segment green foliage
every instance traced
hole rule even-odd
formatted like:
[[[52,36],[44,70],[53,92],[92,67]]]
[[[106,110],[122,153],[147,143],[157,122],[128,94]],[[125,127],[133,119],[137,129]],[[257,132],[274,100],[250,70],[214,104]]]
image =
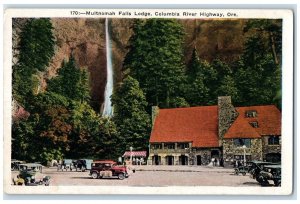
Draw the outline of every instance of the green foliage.
[[[44,93],[33,97],[28,107],[30,111],[30,115],[28,119],[13,124],[12,133],[12,137],[14,138],[12,147],[15,158],[23,158],[28,161],[39,161],[47,164],[47,158],[57,155],[61,155],[69,148],[68,141],[68,137],[72,127],[69,122],[70,115],[67,106],[69,103],[67,99],[54,93],[48,92],[50,93]]]
[[[54,47],[55,41],[52,32],[53,27],[52,26],[50,19],[46,18],[40,18],[38,19],[30,19],[25,26],[21,34],[19,48],[20,46],[20,53],[19,58],[20,64],[30,68],[35,71],[45,71],[45,69],[48,65],[50,60],[54,53]]]
[[[97,146],[101,144],[95,142],[95,137],[99,137],[100,116],[85,102],[81,103],[82,102],[73,101],[71,107],[71,123],[73,127],[69,142],[70,146],[70,150],[66,155],[71,158],[90,157],[94,157],[94,150]]]
[[[183,49],[182,51],[183,32],[183,28],[176,20],[166,19],[149,19],[145,21],[137,20],[134,26],[134,34],[130,40],[130,49],[124,61],[124,69],[128,69],[131,76],[132,76],[139,81],[140,85],[146,96],[149,105],[158,105],[162,107],[170,107],[170,99],[181,96],[180,88],[183,86],[184,78]]]
[[[48,90],[54,92],[55,92],[70,99],[77,101],[89,101],[90,97],[90,93],[88,77],[88,73],[85,69],[81,70],[80,69],[76,64],[74,57],[71,54],[70,60],[67,62],[63,62],[61,67],[58,72],[58,76],[52,79],[48,82]]]
[[[116,125],[117,125],[117,129],[121,137],[124,138],[123,148],[128,150],[130,146],[134,147],[136,149],[143,150],[147,148],[148,139],[149,139],[151,121],[150,123],[150,117],[146,111],[147,104],[146,99],[142,90],[140,89],[138,81],[129,76],[123,81],[123,83],[115,92],[112,97],[112,102],[114,106],[114,115],[113,119]]]
[[[109,118],[105,117],[100,119],[99,132],[97,137],[95,137],[95,147],[94,156],[98,158],[105,159],[110,159],[117,160],[117,158],[121,156],[124,152],[124,140],[123,136],[121,136],[113,120]]]
[[[281,32],[281,26],[279,26],[278,21],[260,20],[255,21],[250,21],[246,27],[246,31],[251,31],[251,29],[257,31],[249,36],[245,44],[245,49],[242,58],[234,65],[237,70],[235,74],[235,79],[238,90],[239,101],[237,101],[239,105],[274,104],[274,98],[281,89],[281,67],[278,56],[281,56]]]
[[[217,96],[230,95],[234,104],[244,106],[266,104],[276,104],[280,109],[281,105],[281,71],[280,67],[281,45],[281,20],[249,20],[245,28],[245,33],[248,37],[245,46],[244,52],[240,59],[232,64],[216,59],[209,63],[200,59],[195,48],[186,70],[184,70],[182,44],[184,35],[182,26],[175,20],[167,19],[158,19],[136,20],[133,28],[134,34],[130,40],[130,49],[124,61],[124,70],[127,74],[122,83],[115,91],[112,97],[112,102],[114,106],[114,114],[113,118],[102,117],[92,109],[89,103],[90,98],[89,79],[87,70],[78,67],[72,55],[68,62],[63,62],[58,72],[58,76],[48,81],[48,90],[41,94],[39,90],[40,77],[48,65],[54,51],[54,41],[50,19],[30,19],[25,26],[21,35],[19,61],[13,68],[13,97],[29,111],[30,115],[27,119],[14,122],[12,126],[12,157],[28,161],[38,161],[45,163],[53,159],[70,158],[116,159],[132,146],[136,150],[147,150],[151,128],[150,116],[147,112],[150,106],[157,105],[163,108],[171,108],[217,104]]]
[[[185,89],[185,96],[189,104],[192,106],[206,105],[210,103],[211,100],[214,101],[212,94],[213,86],[215,85],[217,77],[217,72],[211,67],[209,63],[205,62],[201,62],[198,56],[196,49],[194,49],[191,60],[188,66],[187,73],[187,83]]]
[[[21,120],[12,124],[12,158],[16,158],[22,160],[26,160],[32,156],[31,152],[29,151],[30,149],[30,144],[34,145],[34,141],[31,139],[35,136],[34,127],[35,123],[32,121],[27,121]]]
[[[26,108],[27,104],[27,98],[29,98],[36,93],[39,85],[37,76],[36,76],[39,72],[43,72],[49,64],[49,62],[54,53],[54,43],[55,45],[54,37],[52,33],[52,25],[49,18],[45,18],[29,19],[20,35],[19,52],[19,60],[17,64],[13,66],[12,85],[13,83],[13,97]]]

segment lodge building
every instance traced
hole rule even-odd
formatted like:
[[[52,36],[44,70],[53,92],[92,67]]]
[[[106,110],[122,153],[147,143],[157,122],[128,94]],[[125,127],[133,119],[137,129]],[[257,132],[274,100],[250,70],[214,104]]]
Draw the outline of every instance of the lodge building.
[[[163,109],[156,107],[152,107],[152,122],[153,126],[150,138],[148,164],[157,165],[209,165],[213,159],[219,164],[229,165],[238,160],[242,161],[246,156],[246,161],[255,160],[263,160],[276,162],[280,162],[281,158],[281,112],[273,105],[254,106],[244,107],[233,107],[230,96],[218,97],[218,105],[214,106],[204,106],[183,108]]]

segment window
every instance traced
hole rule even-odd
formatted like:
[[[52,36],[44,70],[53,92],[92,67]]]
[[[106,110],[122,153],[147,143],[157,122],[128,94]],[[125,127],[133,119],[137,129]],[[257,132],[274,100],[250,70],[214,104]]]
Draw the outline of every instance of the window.
[[[250,118],[258,117],[257,116],[257,111],[255,110],[249,110],[245,112],[245,117]]]
[[[175,144],[173,143],[167,143],[166,145],[165,143],[165,148],[168,149],[175,149]]]
[[[270,136],[268,139],[268,144],[271,145],[279,145],[279,137],[277,136]]]
[[[249,123],[252,127],[256,128],[260,127],[258,125],[258,122],[256,121],[252,121],[254,122],[249,122]]]
[[[178,149],[182,149],[189,148],[189,144],[187,143],[178,143]]]
[[[251,140],[249,139],[234,139],[233,142],[234,140],[234,145],[237,147],[242,147],[244,145],[248,148],[250,148],[251,144]]]
[[[160,144],[152,144],[152,149],[162,149],[162,145]]]

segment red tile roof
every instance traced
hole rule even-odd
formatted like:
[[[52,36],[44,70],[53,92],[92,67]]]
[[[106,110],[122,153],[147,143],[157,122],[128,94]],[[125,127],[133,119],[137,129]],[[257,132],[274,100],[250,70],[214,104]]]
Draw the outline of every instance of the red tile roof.
[[[200,107],[181,108],[167,109],[160,109],[158,114],[155,120],[154,126],[152,131],[150,139],[150,143],[159,142],[192,142],[193,147],[219,147],[218,136],[218,106],[202,106]]]
[[[281,113],[276,106],[272,105],[267,105],[265,106],[257,106],[241,107],[237,107],[236,110],[238,111],[239,115],[227,132],[224,136],[225,139],[236,138],[258,138],[264,135],[281,135]],[[251,111],[254,110],[258,113],[256,117],[245,117],[246,111]],[[258,128],[253,128],[249,123],[252,122],[258,122]]]

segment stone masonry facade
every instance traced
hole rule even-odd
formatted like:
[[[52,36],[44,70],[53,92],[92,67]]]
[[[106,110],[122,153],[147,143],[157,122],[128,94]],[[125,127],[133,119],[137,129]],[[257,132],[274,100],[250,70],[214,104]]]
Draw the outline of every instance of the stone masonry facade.
[[[242,147],[236,146],[235,145],[233,139],[224,139],[223,142],[223,156],[225,164],[225,165],[229,165],[233,162],[238,159],[237,157],[243,158],[244,154],[244,150]],[[245,148],[245,152],[246,158],[250,158],[252,160],[262,160],[263,158],[262,149],[262,140],[260,139],[251,139],[251,143],[249,148]]]
[[[225,96],[223,97],[218,97],[217,116],[217,128],[216,130],[217,138],[215,146],[206,147],[196,146],[194,141],[185,142],[183,147],[183,141],[171,142],[171,148],[169,148],[170,142],[153,141],[150,140],[148,164],[157,165],[210,165],[214,159],[221,165],[228,166],[233,164],[238,160],[242,161],[246,158],[246,161],[252,160],[269,161],[275,161],[277,162],[281,160],[281,135],[280,131],[281,127],[281,121],[276,119],[276,127],[270,129],[275,134],[269,135],[256,135],[252,133],[253,136],[247,136],[247,131],[243,129],[243,126],[237,126],[237,136],[235,135],[228,137],[227,133],[229,129],[232,130],[231,126],[238,121],[238,117],[243,119],[246,128],[251,129],[252,123],[257,120],[257,126],[252,129],[258,134],[260,125],[264,127],[270,127],[268,119],[266,124],[261,123],[257,118],[260,114],[264,114],[275,111],[272,109],[259,106],[247,107],[243,107],[236,109],[231,102],[231,97]],[[152,110],[152,122],[153,126],[156,118],[160,113],[159,107],[154,107]],[[257,114],[250,118],[246,114],[246,112],[242,108],[246,108],[249,111],[254,112]],[[239,140],[247,140],[247,145],[242,145],[236,142]],[[259,111],[256,113],[255,107],[260,107]],[[281,117],[279,110],[275,108],[278,113]],[[277,115],[275,118],[282,118]],[[168,118],[172,121],[172,116]],[[275,128],[279,126],[279,131]],[[207,122],[205,118],[203,122]],[[201,128],[207,128],[205,126]],[[172,128],[171,135],[173,130]]]

